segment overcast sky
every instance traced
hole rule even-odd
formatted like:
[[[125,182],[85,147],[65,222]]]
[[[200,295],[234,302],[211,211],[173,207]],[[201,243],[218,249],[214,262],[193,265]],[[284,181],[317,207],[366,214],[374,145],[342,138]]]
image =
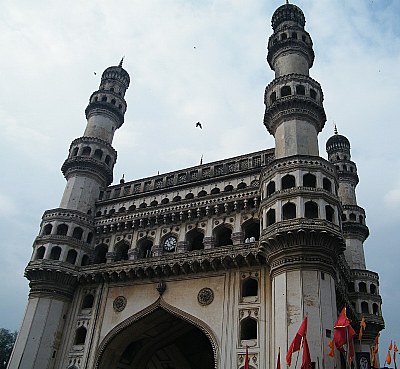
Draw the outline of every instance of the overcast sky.
[[[70,142],[83,134],[86,121],[84,111],[91,93],[98,88],[102,71],[125,56],[124,67],[131,75],[131,85],[126,95],[128,107],[124,125],[116,134],[113,145],[118,152],[118,160],[114,171],[116,184],[123,174],[130,180],[197,165],[201,156],[208,162],[272,147],[275,142],[263,125],[263,97],[265,87],[274,77],[266,62],[266,44],[271,32],[270,20],[274,11],[284,1],[272,0],[147,0],[91,1],[15,0],[1,3],[0,8],[0,74],[2,87],[0,91],[1,166],[3,170],[0,185],[1,250],[0,269],[0,327],[18,330],[26,306],[28,287],[23,271],[31,255],[32,243],[38,232],[41,216],[45,210],[58,207],[65,184],[60,168],[67,155]],[[326,157],[325,142],[333,131],[333,121],[337,124],[340,133],[348,136],[352,146],[352,159],[357,163],[360,181],[357,191],[359,205],[365,208],[371,234],[365,245],[368,269],[379,272],[384,316],[387,328],[382,335],[381,358],[391,338],[400,342],[399,288],[400,252],[398,230],[400,223],[400,160],[397,152],[400,130],[399,120],[400,114],[400,2],[395,0],[299,0],[295,3],[302,8],[307,19],[306,28],[313,39],[316,59],[310,75],[321,83],[325,97],[324,105],[328,119],[324,130],[319,136],[321,156]],[[202,121],[203,131],[194,128],[196,121]]]

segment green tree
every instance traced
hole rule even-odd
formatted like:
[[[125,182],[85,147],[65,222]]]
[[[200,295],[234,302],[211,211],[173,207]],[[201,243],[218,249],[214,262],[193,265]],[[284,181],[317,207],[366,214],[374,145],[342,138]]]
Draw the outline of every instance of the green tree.
[[[0,369],[5,369],[7,366],[9,359],[11,355],[12,349],[17,336],[17,332],[12,332],[6,329],[2,328],[0,328]]]

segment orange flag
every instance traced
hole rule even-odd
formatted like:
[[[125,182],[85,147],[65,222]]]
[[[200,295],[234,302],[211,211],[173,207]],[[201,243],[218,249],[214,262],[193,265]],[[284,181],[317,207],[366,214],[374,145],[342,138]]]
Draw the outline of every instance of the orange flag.
[[[295,352],[300,350],[301,346],[302,339],[305,338],[307,330],[307,316],[306,316],[303,321],[290,346],[286,355],[286,362],[289,367],[291,365],[292,355]]]
[[[246,345],[245,361],[244,365],[244,369],[249,369],[249,361],[248,346]]]
[[[390,352],[392,348],[392,340],[389,346],[388,351],[386,358],[386,360],[385,360],[388,365],[392,364],[391,363],[391,354]]]
[[[396,356],[397,351],[398,353],[398,349],[396,344],[394,341],[393,354],[393,360],[395,367],[395,369],[397,369]]]
[[[363,332],[364,331],[366,327],[366,324],[363,316],[362,319],[360,323],[360,328],[358,338],[358,339],[361,343]]]
[[[329,341],[328,345],[330,349],[330,352],[328,354],[328,356],[333,357],[334,357],[334,341],[332,340],[330,341]]]

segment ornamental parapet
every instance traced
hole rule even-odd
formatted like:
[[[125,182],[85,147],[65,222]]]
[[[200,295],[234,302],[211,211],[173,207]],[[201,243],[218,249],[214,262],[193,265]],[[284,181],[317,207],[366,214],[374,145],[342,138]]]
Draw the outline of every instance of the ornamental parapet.
[[[106,233],[118,230],[122,228],[127,229],[136,228],[140,228],[149,224],[153,225],[186,221],[198,220],[214,216],[229,215],[240,211],[253,209],[254,213],[258,211],[260,200],[258,189],[246,189],[239,193],[231,194],[225,194],[208,196],[196,201],[188,200],[177,203],[171,203],[154,207],[137,208],[129,212],[111,214],[99,217],[95,219],[95,226],[98,232]]]
[[[74,157],[66,159],[62,166],[61,171],[67,179],[72,173],[81,171],[92,174],[100,178],[101,181],[105,183],[105,187],[111,184],[113,179],[113,173],[112,169],[105,163],[99,160],[92,157],[81,157]]]
[[[126,110],[126,104],[121,107],[115,105],[111,103],[110,96],[108,96],[106,101],[102,101],[90,102],[85,111],[86,119],[90,119],[93,116],[100,115],[105,116],[111,119],[117,123],[117,128],[120,128],[124,122],[124,114]],[[106,95],[109,95],[108,91]],[[91,98],[94,96],[92,94]]]
[[[119,202],[123,199],[129,200],[143,197],[144,196],[154,196],[161,193],[174,192],[180,191],[186,189],[194,189],[197,187],[205,186],[210,183],[214,184],[216,180],[227,181],[234,178],[245,178],[249,176],[253,177],[258,177],[262,169],[274,159],[274,148],[260,151],[223,160],[200,165],[173,172],[166,173],[133,181],[111,186],[104,192],[104,196],[97,202],[100,204],[106,204],[114,202]],[[258,187],[258,179],[250,182],[250,187]],[[239,184],[238,189],[242,188]],[[246,187],[246,183],[242,184]]]
[[[376,294],[372,294],[367,292],[349,292],[348,294],[350,299],[353,301],[357,299],[360,300],[367,301],[365,300],[380,304],[382,303],[382,299],[380,295]]]
[[[267,60],[272,70],[274,70],[274,66],[277,59],[284,54],[289,53],[297,53],[301,54],[306,58],[309,68],[311,68],[313,64],[315,56],[311,39],[307,31],[297,29],[297,33],[304,37],[305,42],[301,37],[297,39],[290,37],[292,33],[287,37],[282,39],[282,34],[287,34],[286,32],[290,30],[290,28],[284,29],[282,28],[280,31],[276,32],[270,37],[268,45],[268,51]]]
[[[71,221],[82,224],[82,225],[90,227],[94,225],[93,217],[77,210],[73,210],[60,208],[56,208],[54,209],[50,209],[45,211],[42,217],[42,222],[47,222],[55,220],[70,222]]]
[[[378,273],[372,271],[361,269],[351,269],[351,273],[352,279],[357,280],[365,280],[379,282],[379,277]]]
[[[355,185],[356,185],[359,183],[359,179],[358,175],[356,171],[351,172],[351,171],[344,170],[341,168],[339,169],[337,169],[337,174],[340,182],[349,182]]]
[[[260,202],[267,207],[271,204],[277,200],[277,198],[285,200],[300,196],[305,196],[309,199],[324,199],[328,202],[333,203],[338,203],[338,197],[331,192],[320,188],[315,188],[299,186],[300,187],[293,187],[288,189],[280,190],[274,192],[270,195],[264,199]]]
[[[73,140],[70,145],[70,152],[75,147],[83,143],[86,144],[95,144],[101,146],[105,148],[116,157],[117,155],[117,151],[113,148],[111,144],[99,138],[95,137],[86,136],[82,136]]]
[[[323,107],[315,100],[309,97],[298,95],[289,95],[291,96],[286,96],[277,100],[271,105],[266,107],[264,118],[264,124],[270,134],[275,135],[275,132],[278,126],[282,123],[289,120],[305,120],[310,123],[313,124],[317,132],[321,132],[326,122],[326,115]]]
[[[80,268],[80,275],[79,279],[80,283],[90,283],[102,281],[113,281],[118,282],[127,280],[171,277],[175,276],[208,272],[215,272],[243,267],[249,267],[265,264],[265,260],[259,252],[258,242],[230,246],[226,246],[205,250],[198,250],[185,253],[178,253],[153,257],[145,259],[129,260],[114,263],[90,265]]]
[[[291,232],[303,231],[328,232],[333,235],[342,239],[341,230],[339,226],[329,221],[320,219],[294,218],[296,219],[285,220],[275,223],[262,230],[261,238],[266,240],[271,237],[275,237],[276,235],[280,235]],[[343,246],[342,252],[344,249],[344,243]]]
[[[342,224],[344,238],[356,238],[363,242],[368,238],[369,234],[369,230],[367,226],[363,224],[361,224],[355,221],[343,221]]]
[[[297,169],[303,169],[309,171],[315,170],[317,171],[321,171],[332,177],[335,177],[335,169],[333,165],[328,161],[320,157],[313,157],[301,155],[296,155],[298,156],[293,156],[276,159],[268,166],[264,168],[262,172],[260,177],[260,181],[263,181],[271,176],[275,176],[277,172],[285,173],[292,170]]]
[[[88,243],[83,240],[79,240],[71,236],[67,236],[51,234],[49,235],[40,235],[36,237],[34,242],[34,246],[39,247],[39,246],[51,243],[53,245],[67,245],[82,250],[87,253],[91,253],[94,249]]]

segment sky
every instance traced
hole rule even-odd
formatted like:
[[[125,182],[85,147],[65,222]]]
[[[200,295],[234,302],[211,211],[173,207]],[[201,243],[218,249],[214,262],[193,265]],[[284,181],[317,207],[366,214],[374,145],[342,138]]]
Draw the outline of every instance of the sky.
[[[27,302],[28,282],[22,275],[31,255],[33,240],[37,235],[44,210],[58,207],[65,185],[60,169],[72,140],[82,135],[86,124],[84,113],[89,97],[98,87],[102,71],[125,56],[124,67],[131,75],[131,84],[126,96],[128,107],[124,124],[115,135],[113,146],[119,152],[114,172],[115,184],[124,174],[127,181],[197,165],[202,155],[204,163],[273,147],[275,142],[263,125],[265,86],[275,77],[266,62],[266,44],[272,32],[270,22],[273,11],[285,1],[274,0],[150,0],[88,1],[19,0],[0,2],[0,82],[0,155],[3,174],[0,183],[0,294],[0,328],[19,329]],[[360,182],[357,188],[358,204],[366,209],[370,236],[364,244],[368,269],[379,272],[386,330],[382,332],[381,358],[391,339],[400,341],[400,316],[397,310],[400,301],[399,276],[400,252],[398,230],[400,223],[400,156],[396,153],[400,134],[400,72],[400,2],[396,0],[299,0],[294,3],[301,7],[306,17],[306,29],[313,39],[316,58],[310,75],[322,85],[327,122],[319,137],[320,155],[326,158],[325,142],[332,135],[334,122],[340,133],[348,137],[352,147],[352,159],[357,163]],[[194,128],[197,121],[202,122],[203,130]]]

